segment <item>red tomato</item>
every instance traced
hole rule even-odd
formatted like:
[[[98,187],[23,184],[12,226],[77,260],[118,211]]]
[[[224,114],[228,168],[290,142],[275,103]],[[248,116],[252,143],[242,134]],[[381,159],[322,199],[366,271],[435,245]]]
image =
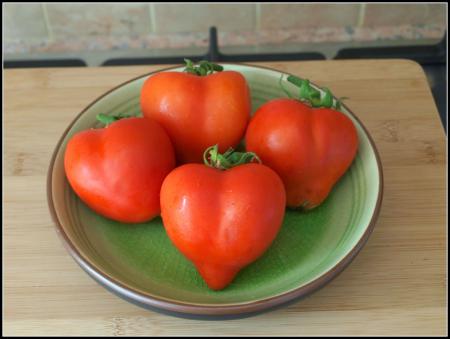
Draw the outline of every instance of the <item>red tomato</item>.
[[[276,236],[281,226],[285,209],[285,193],[282,181],[274,171],[264,165],[251,163],[237,166],[225,171],[223,171],[200,164],[188,164],[177,168],[166,177],[161,188],[161,215],[168,235],[177,248],[194,263],[198,271],[211,289],[220,290],[231,282],[240,269],[254,261],[264,253]]]
[[[298,100],[290,99],[275,99],[265,104],[258,109],[249,124],[246,134],[246,150],[257,153],[263,163],[276,171],[283,180],[287,194],[287,205],[291,207],[301,207],[309,209],[319,205],[328,195],[334,185],[350,166],[357,152],[358,142],[357,132],[351,120],[340,112],[327,108],[311,108]]]
[[[78,196],[89,206],[99,214],[118,221],[130,223],[144,222],[158,215],[160,211],[159,196],[161,185],[165,177],[175,167],[175,156],[170,140],[163,128],[158,123],[146,118],[126,118],[113,123],[105,128],[88,130],[77,133],[72,137],[67,145],[64,162],[66,175],[71,186]]]
[[[200,76],[181,72],[162,72],[148,78],[144,84],[141,94],[141,107],[144,115],[157,121],[166,129],[174,145],[178,162],[182,163],[193,162],[201,162],[204,150],[211,145],[219,144],[219,149],[222,153],[230,147],[236,147],[244,135],[246,127],[250,117],[251,105],[250,92],[245,79],[240,73],[233,71],[224,71],[204,76]]]

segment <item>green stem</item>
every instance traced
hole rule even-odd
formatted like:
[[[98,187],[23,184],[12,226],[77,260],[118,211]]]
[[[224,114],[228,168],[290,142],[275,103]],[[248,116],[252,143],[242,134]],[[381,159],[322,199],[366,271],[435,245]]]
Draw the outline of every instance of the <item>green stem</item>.
[[[209,75],[215,72],[219,72],[223,71],[223,67],[220,65],[206,61],[203,60],[198,63],[198,65],[195,65],[192,61],[188,59],[184,59],[186,64],[186,66],[184,70],[184,72],[190,73],[199,76],[204,76]]]
[[[218,144],[208,147],[205,151],[203,155],[204,164],[210,167],[225,170],[244,164],[254,162],[255,160],[259,163],[261,163],[260,159],[255,153],[251,152],[235,152],[231,147],[224,153],[220,155],[218,148]]]
[[[338,99],[334,99],[331,91],[327,88],[322,88],[322,91],[317,90],[316,88],[312,87],[309,80],[298,77],[291,75],[289,75],[286,80],[290,83],[298,88],[298,100],[302,101],[307,103],[313,107],[318,108],[320,107],[331,108],[338,110],[341,110],[342,100],[348,99],[344,97]],[[290,98],[293,97],[283,85],[282,82],[283,75],[279,82],[281,88],[286,95]]]
[[[284,87],[283,83],[282,79],[283,81],[283,76],[282,74],[279,80],[279,85],[282,90],[289,98],[293,99],[293,97],[288,90]]]
[[[96,118],[97,120],[106,125],[104,126],[106,127],[112,123],[121,119],[133,117],[137,116],[136,115],[120,113],[116,115],[108,115],[101,113],[96,116]]]

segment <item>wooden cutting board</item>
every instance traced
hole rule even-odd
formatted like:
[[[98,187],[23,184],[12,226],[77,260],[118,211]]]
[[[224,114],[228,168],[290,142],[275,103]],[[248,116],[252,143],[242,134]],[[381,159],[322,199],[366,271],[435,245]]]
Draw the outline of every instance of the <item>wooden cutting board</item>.
[[[4,169],[3,306],[4,335],[316,335],[447,335],[446,272],[446,224],[446,137],[423,70],[417,63],[405,60],[351,60],[345,61],[278,62],[258,64],[308,78],[319,85],[330,87],[336,96],[348,96],[347,105],[356,113],[372,135],[379,150],[384,170],[384,198],[380,216],[374,231],[367,244],[349,267],[327,286],[303,300],[284,308],[245,319],[225,321],[198,321],[175,318],[139,308],[117,297],[95,283],[71,258],[56,235],[47,207],[46,192],[46,174],[52,151],[65,128],[83,108],[104,92],[129,79],[165,66],[143,66],[91,68],[18,69],[4,71]]]

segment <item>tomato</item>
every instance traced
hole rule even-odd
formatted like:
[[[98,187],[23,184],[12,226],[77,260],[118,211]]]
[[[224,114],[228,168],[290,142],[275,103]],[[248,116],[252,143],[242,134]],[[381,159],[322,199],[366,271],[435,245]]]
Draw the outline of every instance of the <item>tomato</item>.
[[[218,290],[228,285],[242,268],[259,258],[270,245],[276,236],[281,226],[285,209],[285,193],[282,181],[275,172],[266,166],[255,163],[246,163],[224,171],[201,164],[186,164],[177,168],[166,177],[161,188],[161,214],[167,234],[176,247],[195,265],[200,274],[211,289]]]
[[[257,153],[261,159],[263,163],[275,170],[283,180],[287,194],[287,206],[292,207],[302,207],[306,209],[310,209],[322,203],[338,180],[344,174],[351,164],[357,152],[358,142],[357,132],[351,120],[341,112],[330,108],[312,108],[295,99],[275,99],[265,104],[258,109],[249,124],[245,138],[247,150]]]
[[[132,223],[144,222],[160,214],[159,196],[161,185],[165,177],[175,167],[175,156],[171,142],[165,131],[158,123],[146,118],[128,118],[114,122],[105,128],[85,130],[74,135],[67,144],[64,161],[66,175],[71,186],[75,192],[88,206],[101,215],[121,222]]]
[[[225,151],[230,147],[236,147],[244,135],[246,127],[250,117],[251,105],[250,92],[246,80],[240,73],[233,71],[223,71],[216,73],[202,75],[180,72],[164,72],[153,75],[146,80],[141,91],[141,108],[144,115],[157,121],[166,129],[174,145],[177,159],[180,163],[201,162],[204,150],[211,145],[218,144],[221,152]]]

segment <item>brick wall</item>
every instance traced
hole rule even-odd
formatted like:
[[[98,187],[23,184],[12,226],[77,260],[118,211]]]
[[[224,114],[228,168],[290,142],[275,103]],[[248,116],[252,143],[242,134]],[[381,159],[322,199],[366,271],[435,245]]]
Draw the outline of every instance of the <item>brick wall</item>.
[[[446,27],[446,3],[425,4],[267,4],[225,4],[187,3],[179,4],[147,3],[100,3],[94,4],[64,3],[8,3],[3,5],[4,44],[6,53],[77,50],[89,49],[152,48],[170,48],[206,45],[207,27],[214,25],[219,29],[222,45],[256,45],[268,43],[301,42],[316,42],[356,40],[393,39],[398,38],[408,39],[437,38],[442,35]]]

